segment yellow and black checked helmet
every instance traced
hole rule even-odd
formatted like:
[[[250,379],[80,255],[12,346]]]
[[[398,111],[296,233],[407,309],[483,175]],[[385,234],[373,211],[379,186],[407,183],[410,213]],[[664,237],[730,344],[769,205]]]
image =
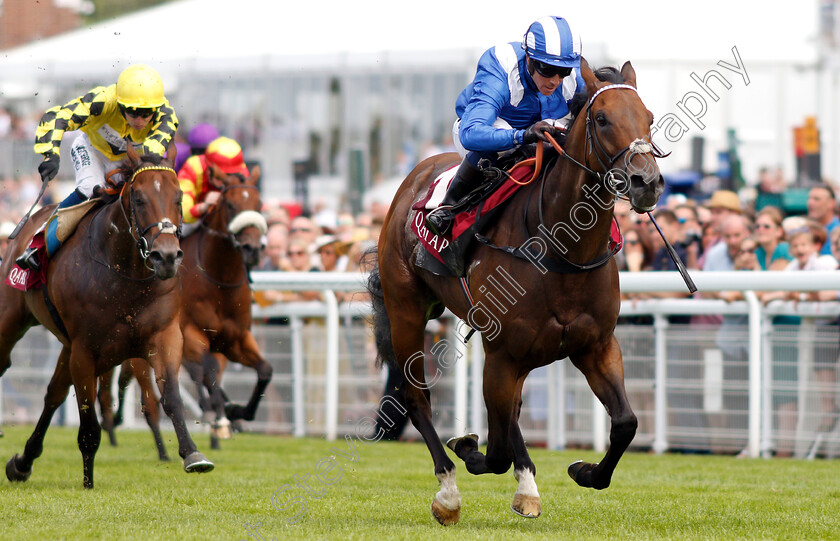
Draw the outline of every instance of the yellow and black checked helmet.
[[[145,109],[150,108],[157,108],[163,105],[165,101],[163,82],[158,73],[151,67],[141,64],[137,64],[128,67],[121,73],[116,84],[117,102],[124,107]]]

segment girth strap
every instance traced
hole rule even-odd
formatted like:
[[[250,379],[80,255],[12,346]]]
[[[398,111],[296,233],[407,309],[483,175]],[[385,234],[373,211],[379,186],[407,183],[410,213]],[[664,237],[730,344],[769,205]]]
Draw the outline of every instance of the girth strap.
[[[45,304],[52,319],[58,329],[67,340],[70,340],[67,330],[55,306],[50,299],[48,292],[48,288],[45,284],[42,288]]]
[[[514,257],[532,262],[538,261],[548,270],[555,273],[568,274],[587,272],[604,266],[613,256],[618,250],[617,246],[612,250],[608,250],[600,256],[588,262],[578,265],[562,259],[560,260],[554,259],[546,254],[542,255],[538,253],[528,244],[525,248],[508,246],[498,246],[494,244],[486,237],[480,234],[476,233],[475,238],[480,242],[488,247],[502,251]]]

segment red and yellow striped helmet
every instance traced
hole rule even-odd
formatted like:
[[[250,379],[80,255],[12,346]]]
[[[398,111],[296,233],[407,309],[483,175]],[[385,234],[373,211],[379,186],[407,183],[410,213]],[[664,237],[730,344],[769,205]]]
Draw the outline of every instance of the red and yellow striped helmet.
[[[219,137],[211,142],[207,147],[205,155],[208,164],[216,165],[226,174],[237,173],[249,174],[244,164],[243,152],[239,144],[235,141],[227,137]]]

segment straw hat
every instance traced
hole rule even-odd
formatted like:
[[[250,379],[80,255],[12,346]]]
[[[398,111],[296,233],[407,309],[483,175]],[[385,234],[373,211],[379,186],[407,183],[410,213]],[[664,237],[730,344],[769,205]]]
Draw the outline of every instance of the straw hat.
[[[352,244],[352,242],[343,242],[334,235],[321,235],[316,238],[311,248],[311,253],[319,253],[324,248],[331,245],[335,246],[336,253],[340,256],[345,255]]]
[[[740,201],[736,193],[728,190],[716,190],[713,194],[709,201],[704,205],[708,208],[721,208],[730,210],[734,212],[741,213],[742,211]]]

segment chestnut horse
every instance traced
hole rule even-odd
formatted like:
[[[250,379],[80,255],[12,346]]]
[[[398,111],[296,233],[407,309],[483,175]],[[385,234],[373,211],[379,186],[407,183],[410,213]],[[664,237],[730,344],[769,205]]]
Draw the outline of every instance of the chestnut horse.
[[[0,284],[0,374],[9,367],[11,349],[29,327],[41,323],[56,335],[63,345],[45,397],[44,409],[22,455],[17,454],[6,464],[6,474],[10,481],[26,481],[31,474],[33,461],[42,454],[44,438],[54,412],[65,401],[71,384],[75,387],[80,419],[78,442],[83,459],[84,488],[93,488],[94,459],[102,435],[95,409],[97,377],[127,359],[148,363],[154,368],[165,412],[172,420],[179,443],[179,452],[187,472],[210,472],[215,466],[198,450],[188,433],[178,383],[183,339],[179,324],[181,290],[176,276],[183,257],[179,242],[181,192],[172,164],[175,158],[174,142],[168,148],[170,158],[162,162],[154,157],[139,157],[130,144],[118,195],[82,219],[74,233],[49,263],[45,287],[24,292]],[[20,254],[39,225],[52,213],[52,206],[38,212],[6,253]],[[7,257],[0,268],[3,275],[7,274],[15,257]]]
[[[228,421],[244,420],[252,421],[261,398],[272,377],[272,367],[264,358],[251,331],[252,319],[251,315],[252,297],[249,280],[249,270],[258,264],[267,227],[265,219],[260,212],[262,205],[258,183],[261,169],[254,167],[248,179],[239,174],[226,175],[214,166],[210,180],[221,193],[221,198],[203,217],[198,231],[182,240],[185,256],[181,279],[184,308],[181,314],[181,326],[184,336],[184,362],[194,381],[203,382],[209,394],[209,407],[215,414],[214,427],[221,428],[220,437],[224,437]],[[257,382],[246,406],[228,403],[219,384],[228,360],[248,366],[257,372]],[[219,445],[212,431],[211,446]],[[208,405],[206,400],[202,406],[206,413]]]
[[[369,285],[374,305],[374,328],[381,359],[394,363],[407,375],[402,391],[410,419],[426,441],[434,462],[434,471],[441,486],[432,503],[432,514],[442,525],[457,523],[462,502],[455,480],[455,469],[434,427],[423,361],[423,333],[426,322],[442,313],[444,305],[481,332],[485,354],[484,397],[488,415],[488,440],[486,454],[480,453],[474,433],[446,443],[464,461],[468,472],[504,474],[513,465],[518,487],[512,502],[513,511],[525,517],[540,516],[541,504],[535,481],[535,470],[519,427],[522,386],[529,371],[567,357],[583,374],[611,417],[610,448],[600,463],[575,462],[568,472],[580,486],[606,489],[619,460],[636,433],[637,420],[626,398],[621,352],[614,334],[620,303],[618,270],[608,248],[615,197],[621,193],[638,213],[653,210],[665,185],[654,158],[663,156],[649,139],[653,117],[636,92],[635,72],[628,61],[620,70],[601,69],[597,78],[584,59],[580,69],[589,99],[569,130],[565,149],[539,180],[515,193],[486,232],[486,239],[475,247],[465,273],[471,300],[466,295],[459,278],[438,276],[414,265],[419,252],[424,249],[408,225],[417,217],[411,206],[424,197],[431,180],[460,161],[458,154],[444,154],[424,160],[409,174],[398,191],[384,223],[378,249],[378,269],[372,272]]]
[[[220,199],[202,218],[195,232],[181,240],[185,255],[181,271],[182,307],[180,323],[184,337],[183,364],[198,387],[199,401],[203,411],[212,418],[211,448],[218,448],[218,438],[229,437],[228,421],[253,420],[259,402],[272,376],[272,367],[261,354],[251,330],[251,294],[248,271],[259,263],[263,235],[267,228],[265,219],[260,212],[262,204],[257,184],[260,174],[259,166],[255,167],[248,179],[239,174],[226,174],[214,166],[210,170],[209,180],[221,193]],[[258,379],[249,401],[245,406],[228,403],[219,383],[228,359],[256,370]],[[153,433],[158,434],[154,413],[157,407],[155,396],[143,392],[144,413]],[[121,418],[124,390],[131,378],[122,374],[130,369],[124,365],[121,370],[117,421]],[[149,385],[141,379],[149,376],[133,369],[141,389]],[[155,440],[162,460],[165,454],[161,449],[162,443],[156,434]]]

